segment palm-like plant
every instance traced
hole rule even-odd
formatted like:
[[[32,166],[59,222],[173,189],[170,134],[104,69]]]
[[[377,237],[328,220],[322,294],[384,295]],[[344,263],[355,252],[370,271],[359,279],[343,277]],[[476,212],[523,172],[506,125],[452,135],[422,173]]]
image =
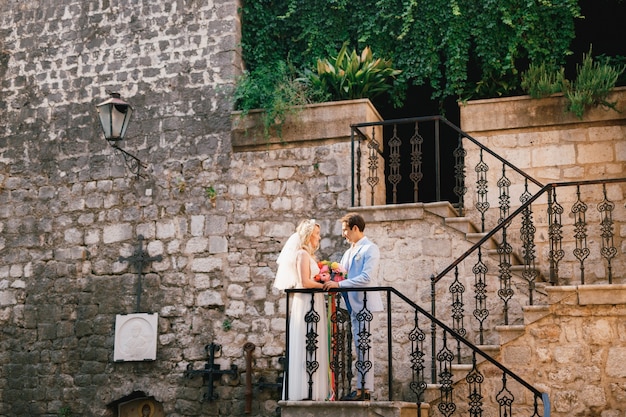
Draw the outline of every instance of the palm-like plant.
[[[308,71],[307,78],[312,88],[317,91],[328,92],[333,100],[342,100],[362,98],[373,98],[393,89],[392,80],[402,72],[393,68],[391,60],[387,60],[380,58],[374,58],[372,51],[369,47],[365,47],[359,55],[355,49],[349,54],[347,48],[347,43],[344,43],[337,56],[330,59],[318,59],[316,72]]]

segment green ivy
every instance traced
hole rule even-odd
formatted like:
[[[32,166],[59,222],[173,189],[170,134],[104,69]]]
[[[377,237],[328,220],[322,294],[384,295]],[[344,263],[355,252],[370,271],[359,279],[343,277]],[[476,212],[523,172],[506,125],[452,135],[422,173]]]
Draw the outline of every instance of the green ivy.
[[[245,0],[241,9],[243,58],[249,70],[287,60],[299,69],[314,68],[317,60],[334,56],[346,41],[351,49],[362,50],[369,46],[377,55],[393,61],[394,68],[402,71],[395,84],[391,98],[401,103],[408,85],[429,85],[434,89],[433,98],[442,101],[450,96],[460,100],[516,94],[520,92],[520,73],[532,62],[550,62],[563,65],[574,35],[574,20],[582,16],[576,0],[299,0]]]
[[[264,137],[269,139],[271,126],[275,127],[278,135],[280,136],[283,123],[288,115],[297,112],[299,106],[309,103],[306,83],[299,79],[295,69],[284,61],[277,61],[269,65],[259,66],[251,71],[246,71],[237,82],[234,96],[236,108],[242,110],[242,116],[248,115],[249,110],[261,108],[265,109],[262,115],[264,130]]]

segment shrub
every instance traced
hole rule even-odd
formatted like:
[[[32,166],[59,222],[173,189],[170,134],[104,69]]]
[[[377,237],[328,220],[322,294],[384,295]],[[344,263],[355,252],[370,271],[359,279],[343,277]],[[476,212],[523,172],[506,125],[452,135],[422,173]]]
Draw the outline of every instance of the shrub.
[[[242,111],[242,117],[246,116],[251,109],[264,109],[263,117],[264,137],[269,138],[271,128],[276,129],[277,136],[281,137],[281,128],[288,114],[295,114],[306,104],[349,99],[367,98],[371,99],[391,90],[393,86],[392,81],[401,71],[392,68],[391,61],[380,58],[375,58],[370,48],[365,47],[359,56],[354,49],[351,53],[347,53],[347,43],[345,43],[338,54],[330,59],[318,59],[315,71],[311,69],[298,70],[291,64],[281,61],[273,65],[264,65],[250,72],[246,71],[236,82],[234,96],[236,109]]]
[[[617,111],[615,102],[606,101],[608,96],[615,86],[626,67],[624,66],[616,67],[609,64],[607,60],[600,62],[593,60],[590,47],[589,53],[583,55],[582,65],[576,65],[576,77],[574,81],[570,81],[565,78],[563,67],[554,71],[550,66],[543,63],[537,66],[531,64],[526,72],[522,76],[522,87],[532,98],[539,98],[548,96],[554,93],[562,92],[567,101],[565,110],[573,113],[578,118],[582,119],[585,110],[593,106],[604,106]]]
[[[530,64],[529,69],[522,74],[521,88],[527,92],[531,97],[536,98],[546,97],[555,93],[561,92],[562,88],[562,83],[564,79],[564,69],[562,66],[559,70],[553,71],[548,71],[546,62],[539,65]]]
[[[263,116],[264,136],[268,139],[270,132],[270,127],[274,126],[280,136],[282,126],[288,114],[296,112],[299,106],[309,103],[306,84],[298,77],[295,69],[284,61],[279,61],[273,65],[262,66],[251,72],[245,72],[237,81],[234,95],[235,103],[235,108],[242,111],[242,116],[247,115],[250,110],[261,108],[265,110]]]
[[[568,83],[563,83],[563,88],[564,94],[568,101],[567,110],[575,114],[578,118],[582,118],[584,112],[588,107],[595,106],[604,106],[617,111],[616,107],[616,102],[608,102],[607,97],[615,86],[619,77],[624,71],[624,67],[616,68],[607,64],[593,61],[590,48],[589,53],[584,55],[582,65],[577,65],[577,76],[574,82]]]

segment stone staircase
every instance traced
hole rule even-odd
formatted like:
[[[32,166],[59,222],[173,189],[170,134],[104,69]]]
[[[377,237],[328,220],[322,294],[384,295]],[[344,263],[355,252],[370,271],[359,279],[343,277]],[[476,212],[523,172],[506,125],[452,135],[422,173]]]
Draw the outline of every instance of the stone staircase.
[[[474,223],[471,218],[463,216],[458,216],[454,207],[447,202],[437,202],[424,204],[424,210],[438,216],[441,216],[445,225],[464,234],[465,240],[473,245],[477,243],[488,234],[484,232],[480,232],[478,227]],[[535,306],[522,305],[522,309],[531,309],[536,306],[541,309],[540,305],[546,303],[547,294],[544,288],[548,285],[547,278],[543,276],[539,269],[535,285],[535,291],[538,298],[533,303]],[[524,267],[521,253],[512,252],[510,261],[511,265],[510,270],[513,276],[512,281],[514,285],[525,282],[522,274]],[[493,235],[482,245],[483,251],[491,260],[491,266],[498,265],[499,260],[498,247],[499,243]],[[523,287],[519,287],[515,288],[527,296],[527,291],[524,291]],[[491,268],[489,273],[494,276],[498,268]],[[523,322],[522,317],[518,317],[516,321]],[[496,282],[492,280],[489,282]]]
[[[497,344],[477,345],[478,348],[493,358],[500,360],[503,345],[525,334],[527,326],[551,313],[546,290],[546,280],[539,274],[535,289],[536,294],[543,304],[525,305],[521,302],[522,317],[512,317],[513,324],[495,326]],[[425,210],[442,217],[445,225],[464,234],[466,240],[472,244],[476,244],[488,234],[481,232],[470,217],[458,216],[456,210],[449,204],[445,202],[425,204]],[[462,387],[465,383],[463,376],[472,370],[473,364],[452,364],[453,384],[455,391],[463,391]],[[441,384],[429,384],[424,395],[424,400],[431,411],[435,411],[439,401]],[[524,267],[520,254],[512,253],[510,259],[511,265],[512,281],[517,282],[524,281],[522,274]],[[482,245],[483,253],[490,257],[493,263],[497,264],[499,260],[498,248],[499,242],[492,236]],[[477,366],[480,371],[486,361],[482,358],[477,358]],[[436,412],[432,412],[430,416],[440,415]],[[491,271],[489,275],[495,275]]]
[[[306,416],[327,417],[425,417],[442,415],[437,411],[440,392],[440,384],[429,384],[424,395],[424,401],[420,406],[419,412],[416,403],[402,401],[340,402],[284,401],[278,402],[282,410],[281,417],[302,417]],[[496,330],[500,337],[500,343],[496,345],[484,345],[478,346],[482,351],[494,358],[501,359],[502,347],[525,334],[527,326],[551,313],[549,305],[540,305],[538,306],[524,306],[524,324],[497,326]],[[466,393],[464,376],[472,369],[472,364],[453,364],[452,369],[454,376],[454,391]],[[469,415],[467,410],[459,409],[454,415]],[[478,360],[479,369],[483,368],[484,360]],[[464,399],[460,398],[459,404],[463,403]]]
[[[626,410],[626,344],[624,333],[623,318],[626,314],[626,284],[573,285],[551,286],[544,275],[538,274],[532,305],[528,305],[528,299],[521,301],[521,316],[516,316],[506,325],[495,325],[492,330],[497,335],[490,344],[477,347],[530,383],[538,387],[550,396],[551,416],[594,415],[622,415]],[[453,207],[445,207],[445,203],[425,204],[425,211],[441,216],[445,225],[464,234],[465,240],[474,244],[485,237],[468,217],[458,217]],[[468,364],[452,365],[454,396],[460,404],[466,404],[468,388],[463,378],[473,367]],[[437,410],[440,394],[440,385],[429,385],[425,394],[425,401],[429,406],[431,416],[443,415]],[[511,254],[511,264],[512,282],[523,283],[522,274],[524,267],[520,254]],[[483,257],[486,253],[494,265],[499,263],[498,242],[491,237],[483,246]],[[497,413],[498,404],[486,400],[483,406],[488,413]],[[478,359],[477,368],[482,372],[489,373],[490,363]],[[468,410],[457,409],[453,415],[469,415]],[[518,295],[527,295],[522,286],[515,286]],[[533,411],[529,404],[527,414],[519,414],[531,416]],[[620,282],[620,277],[614,277],[614,282]]]
[[[551,397],[557,394],[556,388],[551,392],[550,379],[542,368],[546,366],[546,356],[551,355],[549,348],[533,350],[536,345],[545,344],[546,335],[552,336],[560,331],[559,325],[550,323],[564,310],[576,320],[583,316],[590,316],[590,312],[580,313],[577,309],[582,306],[604,306],[603,314],[605,318],[607,305],[626,304],[626,285],[594,285],[555,287],[549,286],[541,276],[536,287],[537,295],[534,305],[527,305],[521,300],[521,315],[517,316],[507,325],[497,325],[490,329],[496,337],[489,337],[489,344],[478,345],[479,349],[530,383],[539,386],[543,392],[548,392]],[[440,394],[440,385],[430,383],[424,395],[424,400],[419,409],[415,403],[406,401],[336,402],[302,402],[288,401],[280,403],[283,417],[325,416],[390,417],[403,417],[414,416],[425,417],[443,415],[437,410]],[[448,203],[422,204],[413,211],[436,215],[445,226],[463,234],[465,240],[473,244],[483,238],[486,234],[480,233],[469,218],[456,216],[454,208]],[[467,385],[463,377],[473,368],[470,363],[452,365],[454,396],[460,406],[453,415],[468,415],[467,404]],[[521,280],[522,267],[519,256],[511,256],[511,270],[517,280]],[[498,263],[497,240],[490,238],[486,254]],[[488,415],[497,415],[498,405],[493,399],[486,399],[483,408]],[[493,365],[478,357],[477,367],[480,371],[493,376]],[[551,358],[550,365],[559,376],[562,358]],[[513,415],[528,416],[533,415],[532,404],[522,405],[523,413]],[[620,309],[616,314],[626,316],[626,307]],[[552,412],[551,416],[575,415],[564,413]],[[485,390],[494,389],[494,385],[485,383]],[[622,383],[626,388],[626,364]],[[626,359],[626,338],[623,350]],[[574,367],[580,368],[580,364],[573,364]],[[575,360],[575,354],[568,359]],[[561,389],[568,388],[565,383]],[[552,340],[557,346],[559,341]]]
[[[479,349],[498,361],[502,361],[502,348],[508,343],[526,334],[527,327],[536,321],[542,319],[550,314],[550,305],[536,305],[534,306],[524,306],[523,324],[505,325],[496,326],[496,331],[499,337],[499,343],[488,345],[477,345]],[[463,377],[472,369],[473,364],[453,364],[452,367],[454,386],[454,390],[468,392],[462,388],[465,383]],[[437,384],[429,384],[424,398],[425,402],[432,408],[436,409],[436,405],[439,399],[441,385]],[[482,358],[477,358],[477,366],[479,370],[484,371],[484,365],[487,361]],[[506,363],[503,364],[508,367]]]

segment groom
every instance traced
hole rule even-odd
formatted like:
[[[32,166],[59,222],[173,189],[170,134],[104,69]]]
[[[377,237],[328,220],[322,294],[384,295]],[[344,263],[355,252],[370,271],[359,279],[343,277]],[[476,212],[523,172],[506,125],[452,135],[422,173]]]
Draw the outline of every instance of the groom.
[[[357,383],[357,389],[340,400],[370,400],[370,393],[373,389],[374,348],[370,328],[376,328],[373,324],[374,315],[363,314],[383,311],[382,301],[379,292],[350,291],[346,293],[347,306],[351,318],[353,337],[357,355],[356,367]],[[339,288],[358,288],[373,287],[377,274],[380,256],[379,248],[364,235],[365,221],[359,213],[349,213],[342,218],[342,234],[351,244],[351,248],[344,253],[341,263],[347,272],[347,279],[339,282],[329,281],[324,284],[324,289]]]

